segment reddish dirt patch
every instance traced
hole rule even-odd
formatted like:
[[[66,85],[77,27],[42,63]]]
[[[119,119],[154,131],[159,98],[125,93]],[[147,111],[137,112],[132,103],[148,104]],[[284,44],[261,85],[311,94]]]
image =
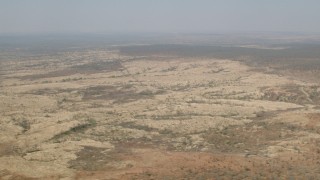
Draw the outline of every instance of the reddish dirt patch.
[[[4,179],[7,180],[37,180],[37,178],[32,178],[21,175],[14,173],[11,172],[7,170],[0,170],[0,180]],[[53,178],[47,178],[50,179],[55,179]]]
[[[133,162],[132,165],[121,168],[116,168],[112,167],[97,171],[79,171],[77,174],[76,179],[256,179],[272,179],[277,178],[284,179],[309,177],[310,178],[314,178],[318,176],[311,167],[316,167],[315,164],[307,164],[300,155],[285,154],[281,157],[275,158],[260,157],[256,156],[249,157],[239,154],[217,154],[201,152],[173,152],[150,148],[148,149],[132,149],[131,153],[122,154],[117,156],[119,159]],[[310,172],[306,171],[308,168]],[[305,173],[300,173],[302,171]]]
[[[10,143],[0,143],[0,157],[3,156],[5,156],[16,155],[18,150],[14,143],[12,142]]]
[[[320,121],[320,113],[311,113],[313,114],[308,114],[307,116],[309,119],[308,123],[306,125],[307,128],[311,128],[312,129],[319,125]]]

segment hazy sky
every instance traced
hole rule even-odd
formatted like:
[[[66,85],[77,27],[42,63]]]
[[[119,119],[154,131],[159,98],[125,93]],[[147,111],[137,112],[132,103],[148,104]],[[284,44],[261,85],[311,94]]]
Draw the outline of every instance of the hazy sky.
[[[274,31],[307,32],[320,32],[320,0],[0,0],[0,33],[34,33],[41,32],[45,33],[68,32],[102,32],[168,32],[172,33],[179,32],[229,32]]]

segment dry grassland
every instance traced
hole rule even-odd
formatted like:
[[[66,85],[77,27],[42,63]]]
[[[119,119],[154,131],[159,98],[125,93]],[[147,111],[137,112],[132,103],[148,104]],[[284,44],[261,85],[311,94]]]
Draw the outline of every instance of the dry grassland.
[[[305,82],[292,77],[259,71],[240,62],[223,59],[140,56],[132,57],[122,55],[115,51],[89,50],[62,53],[54,56],[28,57],[21,59],[1,62],[0,113],[0,179],[288,179],[292,178],[303,179],[320,179],[320,160],[320,88],[319,84]]]

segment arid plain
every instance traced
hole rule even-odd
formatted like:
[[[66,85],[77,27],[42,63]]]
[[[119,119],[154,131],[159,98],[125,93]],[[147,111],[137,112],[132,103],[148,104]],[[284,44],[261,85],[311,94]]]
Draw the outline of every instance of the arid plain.
[[[135,53],[129,49],[113,48],[96,48],[29,55],[5,59],[11,55],[2,51],[0,101],[0,179],[291,179],[320,179],[320,87],[316,77],[318,70],[287,71],[286,66],[269,64],[258,66],[250,66],[243,55],[239,59],[220,57],[211,57],[183,56],[170,53]],[[276,71],[279,66],[283,71]]]

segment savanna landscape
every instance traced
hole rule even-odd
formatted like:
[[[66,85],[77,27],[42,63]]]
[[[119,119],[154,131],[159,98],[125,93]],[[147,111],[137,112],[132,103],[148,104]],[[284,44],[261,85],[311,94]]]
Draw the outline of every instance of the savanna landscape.
[[[0,179],[178,179],[320,179],[320,173],[320,48],[319,37],[310,36],[254,36],[191,35],[183,37],[179,36],[162,37],[125,41],[120,38],[109,39],[89,38],[75,41],[65,38],[52,42],[50,38],[39,41],[25,39],[24,44],[15,43],[14,38],[1,38],[0,52]]]

